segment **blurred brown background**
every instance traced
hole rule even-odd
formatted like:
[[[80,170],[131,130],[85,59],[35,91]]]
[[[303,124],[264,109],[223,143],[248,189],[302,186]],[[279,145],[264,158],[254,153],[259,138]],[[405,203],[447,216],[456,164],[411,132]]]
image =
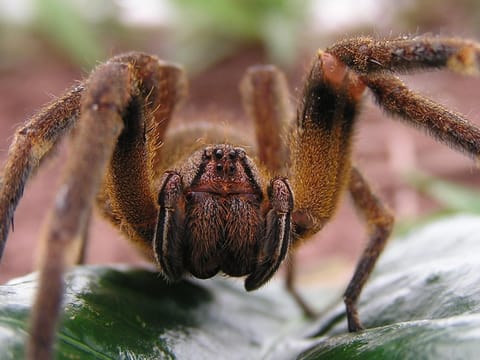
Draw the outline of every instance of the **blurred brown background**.
[[[480,4],[474,0],[439,1],[431,0],[376,1],[372,0],[278,0],[245,1],[219,0],[206,2],[199,0],[99,1],[91,0],[24,0],[15,2],[0,0],[0,163],[4,163],[14,130],[39,108],[76,80],[84,78],[95,64],[123,51],[141,50],[184,64],[191,80],[190,96],[179,117],[204,117],[229,112],[242,124],[248,122],[242,111],[238,91],[238,82],[247,66],[261,63],[276,63],[286,72],[291,84],[292,104],[295,105],[302,78],[315,49],[325,47],[339,39],[359,34],[373,35],[377,37],[429,33],[480,39]],[[437,202],[423,195],[407,184],[405,174],[419,170],[466,185],[479,186],[480,173],[471,160],[428,138],[420,133],[386,117],[367,96],[356,136],[355,161],[388,204],[397,212],[400,223],[419,218],[439,207]],[[15,231],[10,234],[0,268],[0,283],[33,270],[38,237],[46,211],[52,204],[62,165],[68,160],[61,148],[59,154],[48,162],[28,186],[15,214]],[[347,197],[340,207],[337,218],[299,252],[303,259],[301,267],[304,274],[321,273],[321,279],[334,281],[348,277],[366,239],[364,229],[351,208]],[[464,114],[480,126],[480,79],[465,78],[442,71],[402,77],[411,87]],[[126,242],[109,224],[96,217],[92,224],[87,256],[87,263],[142,262]],[[306,274],[305,282],[312,279]]]

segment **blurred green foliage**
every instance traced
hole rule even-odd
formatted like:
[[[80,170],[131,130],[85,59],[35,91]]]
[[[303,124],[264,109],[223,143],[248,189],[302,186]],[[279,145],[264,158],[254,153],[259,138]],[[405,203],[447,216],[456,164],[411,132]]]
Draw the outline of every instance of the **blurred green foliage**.
[[[29,0],[33,7],[30,23],[21,25],[10,23],[8,17],[2,15],[2,0],[0,0],[0,52],[4,55],[0,62],[5,62],[7,57],[28,51],[33,42],[23,35],[28,34],[36,41],[40,39],[40,45],[30,49],[30,55],[46,44],[49,50],[59,52],[76,64],[87,69],[112,54],[126,50],[138,50],[152,52],[165,57],[164,49],[169,49],[168,58],[185,64],[189,71],[199,71],[208,67],[246,47],[253,47],[264,52],[268,61],[287,66],[295,62],[299,53],[305,46],[312,31],[312,11],[315,0],[152,0],[165,6],[154,6],[151,11],[156,12],[172,10],[158,16],[166,22],[148,25],[125,23],[123,17],[131,8],[130,2],[118,0]],[[476,0],[441,1],[431,0],[401,0],[395,3],[395,16],[389,23],[390,29],[395,28],[395,23],[401,23],[404,31],[441,31],[447,28],[451,31],[462,29],[467,32],[473,31],[480,32],[480,2]],[[139,2],[132,6],[145,7],[153,2]],[[323,4],[326,9],[332,8],[332,0]],[[343,34],[344,28],[334,30]],[[315,33],[315,41],[317,45],[319,36]],[[385,2],[379,2],[378,6],[385,6]],[[372,24],[376,30],[379,24]]]
[[[260,45],[266,52],[269,60],[284,65],[292,64],[296,57],[301,31],[306,31],[305,26],[310,0],[213,0],[209,1],[189,0],[172,1],[176,14],[174,22],[174,35],[176,39],[177,50],[176,55],[179,61],[194,69],[203,68],[232,53],[240,47],[247,45]]]
[[[409,184],[411,184],[422,193],[436,200],[447,210],[455,212],[464,212],[480,214],[480,192],[477,190],[471,189],[463,185],[456,184],[448,181],[442,180],[426,174],[417,172],[408,177]]]
[[[407,218],[401,219],[395,227],[395,231],[396,235],[404,234],[419,226],[444,217],[459,213],[480,214],[480,192],[476,189],[470,188],[464,185],[458,184],[435,177],[422,172],[417,171],[409,174],[405,177],[406,181],[413,187],[422,194],[436,201],[441,208],[428,214],[410,219]]]
[[[79,13],[77,9],[71,1],[54,0],[35,0],[35,15],[34,27],[39,31],[55,46],[60,50],[66,53],[74,62],[84,65],[92,65],[100,59],[103,59],[105,55],[97,36],[95,26],[91,26],[91,22]]]
[[[67,0],[32,0],[31,16],[28,23],[19,24],[0,14],[0,33],[5,35],[0,37],[0,51],[11,57],[10,64],[16,64],[15,56],[25,54],[38,56],[43,51],[58,53],[86,70],[113,53],[128,50],[137,50],[151,52],[164,56],[164,49],[170,50],[167,57],[184,64],[191,71],[201,70],[246,46],[255,46],[264,51],[269,59],[283,65],[290,64],[296,59],[301,30],[305,31],[309,0],[157,0],[166,6],[152,7],[152,11],[169,11],[158,18],[164,22],[144,24],[125,22],[123,17],[132,5],[123,1]],[[141,7],[143,3],[139,2],[136,6]],[[34,42],[38,45],[30,47]]]
[[[112,32],[117,30],[118,26],[117,15],[118,6],[112,1],[78,0],[32,0],[12,11],[17,14],[11,18],[6,14],[1,13],[5,6],[0,3],[0,51],[3,55],[0,64],[2,68],[14,67],[22,63],[23,58],[40,58],[46,55],[56,54],[82,68],[87,70],[106,57],[110,49],[104,46],[106,27]]]

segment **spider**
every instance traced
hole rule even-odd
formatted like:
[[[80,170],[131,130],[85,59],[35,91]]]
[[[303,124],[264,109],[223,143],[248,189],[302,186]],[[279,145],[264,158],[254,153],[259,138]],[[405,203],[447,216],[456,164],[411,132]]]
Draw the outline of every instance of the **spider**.
[[[199,278],[209,278],[220,272],[233,277],[245,277],[245,287],[248,292],[261,287],[275,274],[288,253],[292,259],[296,246],[322,229],[333,215],[341,196],[347,191],[368,227],[369,240],[344,295],[349,332],[362,330],[356,304],[362,289],[387,241],[393,225],[393,215],[372,191],[368,183],[351,160],[352,139],[363,95],[367,87],[386,112],[422,130],[442,142],[475,158],[480,154],[480,130],[460,115],[408,89],[394,74],[432,68],[447,68],[459,73],[476,74],[480,68],[480,44],[462,39],[420,36],[381,40],[365,37],[343,40],[316,54],[305,80],[296,115],[290,116],[288,87],[284,75],[274,66],[258,66],[248,69],[240,86],[246,111],[255,123],[255,139],[245,137],[239,129],[220,130],[215,123],[192,122],[180,128],[169,127],[172,114],[186,92],[185,74],[180,67],[147,54],[134,52],[114,57],[94,70],[87,80],[74,86],[41,110],[16,131],[0,181],[0,250],[4,248],[15,209],[28,180],[65,134],[72,133],[72,152],[53,206],[47,218],[42,240],[44,245],[40,264],[39,289],[33,311],[28,356],[33,359],[45,359],[51,356],[62,296],[62,274],[67,266],[82,262],[88,224],[94,204],[145,256],[157,265],[161,274],[168,280],[175,281],[189,274]],[[293,260],[287,268],[286,286],[307,314],[313,313],[295,289]]]

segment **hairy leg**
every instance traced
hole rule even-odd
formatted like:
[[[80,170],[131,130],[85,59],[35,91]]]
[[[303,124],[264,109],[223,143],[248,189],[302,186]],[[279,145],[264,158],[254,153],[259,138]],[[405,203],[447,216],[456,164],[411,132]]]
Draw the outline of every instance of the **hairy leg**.
[[[162,151],[161,145],[172,114],[175,107],[185,94],[186,90],[186,81],[183,71],[177,66],[162,61],[155,57],[138,53],[133,53],[109,60],[112,62],[127,63],[132,65],[132,74],[139,85],[139,93],[132,98],[123,114],[125,129],[119,137],[106,174],[102,189],[97,198],[97,203],[105,216],[111,221],[146,254],[151,254],[152,244],[158,211],[157,198],[159,189],[154,188],[157,178],[163,170],[160,166]]]
[[[479,159],[480,155],[480,129],[472,124],[462,115],[449,110],[443,106],[427,98],[408,89],[401,80],[390,74],[376,74],[362,77],[363,80],[373,93],[378,103],[382,107],[389,113],[396,116],[407,124],[412,125],[423,130],[436,139],[454,148],[471,156],[475,159]]]
[[[361,81],[371,89],[378,103],[389,113],[398,116],[407,123],[422,129],[435,138],[477,159],[480,154],[480,130],[469,123],[463,115],[451,111],[429,99],[408,89],[401,80],[394,76],[393,72],[404,73],[431,68],[445,68],[458,73],[469,75],[480,75],[480,43],[468,40],[444,37],[424,36],[419,36],[412,38],[404,38],[381,40],[375,40],[369,37],[360,37],[341,41],[326,50],[358,74]]]
[[[10,227],[13,223],[13,215],[16,207],[23,193],[24,188],[28,180],[35,172],[44,158],[50,154],[64,134],[70,130],[78,117],[80,98],[84,90],[84,85],[80,84],[73,87],[60,97],[48,105],[35,115],[21,127],[17,129],[11,146],[9,150],[8,158],[0,178],[0,259],[4,249]]]
[[[88,223],[95,197],[100,204],[104,214],[118,226],[128,237],[139,238],[151,246],[157,211],[156,198],[152,194],[155,175],[153,168],[157,163],[159,150],[171,113],[186,88],[183,73],[178,67],[164,63],[154,57],[139,53],[132,53],[114,58],[94,71],[86,83],[86,88],[81,100],[80,116],[74,138],[71,145],[74,151],[66,167],[64,177],[57,195],[55,206],[48,217],[42,241],[44,246],[41,258],[39,292],[33,309],[31,341],[29,347],[29,357],[33,359],[46,359],[51,355],[54,333],[63,291],[62,275],[65,267],[81,260]]]
[[[347,186],[349,177],[352,139],[358,106],[366,86],[343,64],[330,54],[319,52],[315,59],[306,81],[301,103],[297,115],[296,129],[293,135],[293,141],[291,146],[292,156],[292,171],[291,180],[295,198],[295,209],[293,215],[296,235],[305,238],[319,231],[334,214],[340,197]]]
[[[349,332],[358,331],[362,328],[357,309],[357,302],[361,292],[373,269],[378,258],[385,246],[392,229],[394,220],[393,216],[390,211],[378,198],[372,191],[369,185],[357,169],[353,167],[350,174],[349,190],[356,208],[360,214],[365,220],[370,238],[368,243],[357,265],[353,276],[344,294]]]
[[[294,225],[294,242],[299,238],[307,238],[319,231],[334,214],[340,197],[347,186],[350,178],[351,145],[358,104],[361,99],[365,86],[353,72],[349,71],[347,67],[330,54],[319,52],[306,79],[302,99],[297,115],[296,128],[292,136],[291,152],[293,168],[291,178],[295,196],[295,209],[292,217]],[[287,270],[286,285],[288,290],[305,313],[311,317],[314,313],[301,297],[295,286],[294,278],[295,262],[293,252]]]
[[[445,68],[463,74],[472,75],[480,73],[480,43],[463,39],[429,36],[418,36],[413,38],[401,37],[396,39],[376,40],[370,37],[359,37],[341,41],[328,48],[326,52],[331,53],[351,69],[358,73],[366,75],[379,72],[391,72],[406,73],[427,68]]]
[[[258,156],[260,160],[267,168],[272,175],[284,175],[288,165],[289,154],[287,138],[288,131],[292,125],[293,116],[289,102],[289,93],[287,83],[284,74],[272,65],[267,66],[257,66],[249,68],[244,77],[241,83],[241,90],[244,106],[250,118],[254,120],[258,149]]]
[[[314,311],[311,307],[303,298],[299,292],[297,288],[295,278],[296,272],[296,253],[291,251],[286,265],[286,270],[285,285],[287,290],[302,310],[305,316],[312,318],[318,314]]]
[[[95,195],[98,190],[118,137],[124,125],[121,116],[136,89],[131,77],[131,70],[128,64],[107,64],[97,68],[88,81],[88,87],[82,97],[81,113],[72,147],[76,149],[67,165],[63,179],[57,195],[54,207],[48,216],[42,239],[43,248],[40,267],[39,291],[33,309],[28,358],[33,359],[47,359],[51,357],[56,324],[58,319],[63,289],[62,275],[65,267],[69,265],[68,250],[78,237],[83,237]]]

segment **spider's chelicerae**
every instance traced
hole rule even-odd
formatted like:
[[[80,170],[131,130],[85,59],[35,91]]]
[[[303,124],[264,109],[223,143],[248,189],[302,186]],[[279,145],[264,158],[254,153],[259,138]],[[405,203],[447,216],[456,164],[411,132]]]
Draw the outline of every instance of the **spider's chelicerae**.
[[[72,152],[43,236],[44,247],[40,272],[40,284],[33,313],[29,356],[33,359],[45,359],[51,355],[55,327],[62,297],[62,274],[66,266],[82,260],[86,232],[93,205],[154,263],[165,278],[175,281],[189,274],[199,278],[209,278],[220,272],[233,276],[245,276],[245,288],[250,291],[261,287],[273,276],[285,258],[301,241],[320,231],[333,215],[342,193],[349,192],[356,207],[367,223],[370,239],[344,295],[349,331],[356,331],[362,328],[355,306],[361,291],[392,229],[393,216],[371,191],[367,182],[351,161],[352,141],[359,105],[366,88],[370,89],[379,105],[389,114],[425,131],[437,139],[477,159],[480,153],[480,131],[461,115],[409,90],[394,74],[432,68],[446,68],[463,74],[477,74],[480,68],[480,44],[468,40],[425,36],[379,41],[366,37],[343,40],[316,54],[306,79],[295,119],[290,117],[287,86],[283,74],[272,66],[258,66],[248,70],[240,86],[246,110],[255,123],[256,138],[246,139],[237,128],[227,133],[213,125],[192,123],[179,129],[169,128],[172,113],[186,91],[186,82],[181,68],[146,54],[133,53],[117,56],[96,68],[88,79],[49,104],[17,130],[0,182],[0,249],[4,248],[15,209],[27,181],[64,135],[73,131]],[[287,270],[287,287],[305,312],[312,312],[295,291],[292,265]]]

